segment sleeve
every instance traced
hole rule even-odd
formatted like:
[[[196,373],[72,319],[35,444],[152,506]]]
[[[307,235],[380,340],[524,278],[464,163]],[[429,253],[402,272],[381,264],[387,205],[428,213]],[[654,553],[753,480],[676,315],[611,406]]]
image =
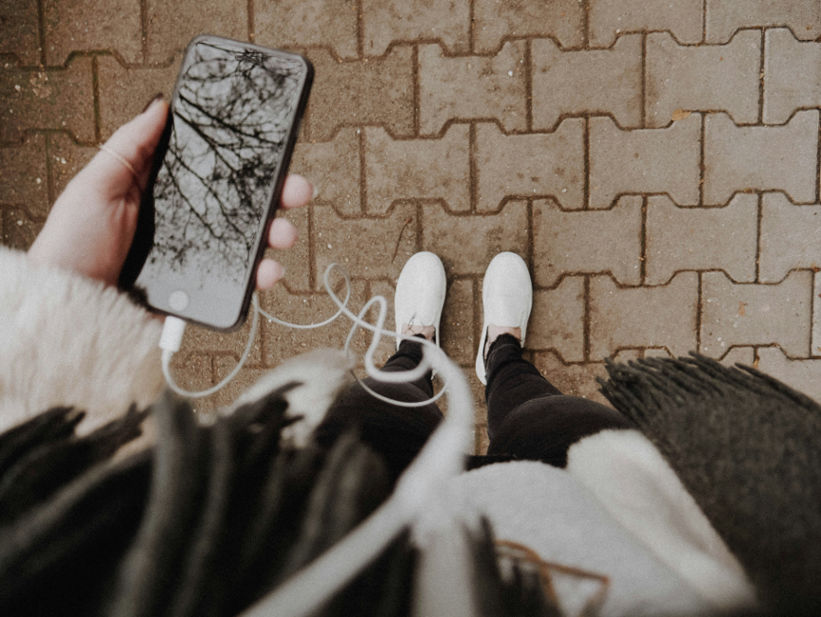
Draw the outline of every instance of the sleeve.
[[[161,324],[119,291],[71,272],[31,263],[25,253],[0,246],[0,432],[56,405],[73,406],[88,412],[80,431],[89,431],[125,411],[132,402],[143,407],[153,401],[162,389],[163,382],[158,346]]]

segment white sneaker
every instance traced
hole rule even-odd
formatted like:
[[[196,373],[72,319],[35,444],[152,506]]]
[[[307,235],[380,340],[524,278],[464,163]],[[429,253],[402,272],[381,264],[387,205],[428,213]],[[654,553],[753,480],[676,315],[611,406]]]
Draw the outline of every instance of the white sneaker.
[[[400,336],[396,342],[397,350],[402,340],[409,337],[401,335],[405,325],[434,326],[434,342],[439,346],[439,327],[446,294],[447,282],[444,267],[438,256],[430,252],[420,252],[413,255],[404,265],[397,282],[394,301],[396,334]]]
[[[482,290],[483,312],[484,316],[481,339],[479,345],[475,366],[477,376],[482,384],[486,384],[485,349],[489,325],[518,328],[521,330],[521,343],[524,344],[527,326],[532,306],[532,284],[527,265],[521,257],[511,252],[502,252],[494,257],[488,266],[483,281]]]

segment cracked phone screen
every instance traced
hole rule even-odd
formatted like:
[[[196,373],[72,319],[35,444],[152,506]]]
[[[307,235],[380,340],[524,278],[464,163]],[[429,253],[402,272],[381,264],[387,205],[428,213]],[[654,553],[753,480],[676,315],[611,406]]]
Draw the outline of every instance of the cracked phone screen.
[[[207,40],[194,43],[187,53],[173,101],[167,149],[155,179],[153,191],[154,228],[153,244],[135,286],[144,291],[150,305],[164,310],[171,294],[180,289],[185,292],[192,314],[186,316],[216,327],[231,327],[235,305],[243,301],[272,204],[276,178],[290,135],[305,80],[305,64],[297,57],[288,54],[276,55],[251,47]]]

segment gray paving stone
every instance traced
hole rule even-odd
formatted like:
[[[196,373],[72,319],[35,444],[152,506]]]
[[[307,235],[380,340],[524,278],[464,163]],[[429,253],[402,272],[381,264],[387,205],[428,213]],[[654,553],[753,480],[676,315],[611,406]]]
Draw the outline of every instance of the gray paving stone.
[[[538,286],[552,287],[566,273],[611,273],[618,282],[627,285],[637,285],[641,283],[641,260],[642,196],[626,196],[619,199],[611,210],[562,211],[553,200],[539,200],[534,202],[533,210],[535,281]]]
[[[707,42],[725,43],[737,29],[747,27],[788,26],[799,39],[811,40],[821,36],[821,5],[815,0],[790,0],[786,2],[773,2],[765,0],[706,0],[705,21]]]
[[[145,106],[156,94],[161,93],[170,101],[182,57],[178,56],[165,67],[125,67],[118,60],[111,56],[100,56],[97,60],[98,66],[99,108],[101,136],[105,140],[120,126],[141,112]]]
[[[819,110],[807,110],[796,113],[788,124],[781,126],[765,126],[739,127],[725,114],[707,114],[705,121],[704,150],[704,203],[710,205],[725,204],[736,191],[763,190],[784,190],[796,203],[811,203],[815,201],[818,182],[817,167]],[[803,164],[796,164],[796,161],[807,161]]]
[[[696,330],[698,303],[698,275],[693,272],[684,272],[676,275],[665,287],[638,287],[620,288],[610,276],[604,275],[590,277],[590,360],[602,360],[622,348],[649,347],[664,347],[675,355],[685,354],[697,347]]]
[[[817,402],[821,402],[821,382],[818,378],[821,367],[821,359],[792,359],[787,357],[782,350],[776,347],[764,347],[758,349],[758,370],[772,376],[813,399]]]
[[[17,250],[27,250],[31,245],[42,227],[44,221],[41,217],[32,215],[28,210],[21,207],[6,205],[0,205],[0,214],[3,218],[2,229],[2,237],[4,245]]]
[[[675,122],[668,128],[656,129],[621,130],[610,118],[594,117],[590,119],[590,169],[589,206],[601,208],[609,206],[618,195],[625,193],[667,193],[679,205],[696,205],[699,201],[699,173],[701,119],[697,113]]]
[[[46,153],[46,136],[41,134],[29,134],[21,144],[11,144],[0,147],[0,204],[4,204],[27,208],[35,212],[47,212],[50,202]]]
[[[382,55],[393,41],[421,40],[435,40],[441,42],[450,53],[466,53],[470,51],[470,0],[362,0],[362,24],[364,43],[364,50],[367,55]]]
[[[454,119],[497,119],[507,132],[525,130],[527,126],[526,95],[525,44],[522,40],[504,44],[495,56],[469,56],[447,57],[439,44],[423,45],[418,46],[419,80],[419,106],[420,132],[425,135],[434,135],[439,133],[447,121]]]
[[[153,63],[166,64],[182,52],[193,37],[203,33],[217,34],[224,37],[240,40],[248,40],[248,4],[246,0],[222,0],[218,2],[209,3],[207,10],[203,10],[203,4],[198,0],[177,0],[171,3],[164,0],[144,0],[146,8],[146,25],[145,30],[146,62]]]
[[[533,307],[528,328],[526,347],[532,350],[552,350],[565,362],[582,362],[584,358],[584,329],[585,305],[584,276],[568,276],[553,290],[538,289],[534,291]]]
[[[39,40],[39,27],[38,4],[37,0],[0,0],[0,54],[10,54],[15,55],[22,65],[35,65],[41,61],[41,50]]]
[[[821,357],[821,274],[818,269],[814,269],[813,278],[812,311],[811,340],[810,355],[814,357]]]
[[[65,133],[56,133],[48,135],[49,175],[50,185],[53,189],[53,195],[55,200],[70,181],[99,151],[96,146],[79,145],[75,142]]]
[[[523,135],[504,135],[494,123],[479,123],[476,128],[476,152],[475,157],[477,196],[476,210],[480,212],[496,211],[506,197],[542,197],[551,196],[568,209],[581,209],[584,204],[584,119],[570,118],[564,120],[553,133],[538,133]]]
[[[361,176],[360,149],[361,129],[345,128],[337,132],[333,140],[325,142],[309,142],[303,140],[297,143],[290,167],[291,172],[298,173],[310,179],[316,191],[315,203],[333,205],[338,212],[347,215],[361,214],[363,210],[360,190]]]
[[[92,63],[91,57],[75,57],[66,68],[19,68],[6,63],[0,71],[0,101],[5,102],[0,107],[0,142],[22,141],[24,131],[30,129],[69,130],[77,140],[89,143],[95,140]]]
[[[311,330],[291,329],[276,323],[262,322],[263,359],[265,366],[274,367],[294,356],[318,348],[337,348],[341,349],[352,324],[345,318],[341,318],[319,329]],[[317,291],[310,293],[292,292],[285,286],[278,285],[272,290],[260,295],[260,303],[263,309],[281,320],[297,324],[307,324],[323,322],[334,315],[338,310],[324,290]],[[351,298],[348,305],[351,310],[358,313],[369,296],[366,282],[362,280],[353,280]],[[358,352],[364,351],[364,347],[360,343],[356,347]],[[344,300],[344,287],[338,290]]]
[[[346,59],[358,58],[358,22],[356,2],[329,2],[325,0],[279,0],[275,2],[255,2],[253,16],[254,40],[259,44],[276,48],[298,49],[313,46],[329,46],[338,57]]]
[[[738,123],[754,123],[758,120],[759,104],[761,37],[759,31],[743,31],[736,34],[728,45],[692,46],[678,44],[670,33],[652,33],[647,36],[646,65],[647,69],[646,90],[646,115],[648,126],[658,127],[668,125],[680,110],[704,111],[724,110]]]
[[[473,330],[473,323],[482,316],[474,316],[474,298],[479,289],[473,279],[463,278],[456,278],[449,281],[445,305],[443,311],[440,332],[440,339],[443,350],[457,364],[469,366],[474,362],[478,343]]]
[[[563,114],[596,113],[613,115],[620,126],[627,128],[641,127],[642,89],[642,37],[638,35],[626,35],[619,38],[610,50],[597,50],[564,51],[551,39],[538,39],[531,42],[532,70],[532,86],[533,126],[538,129],[552,129]]]
[[[589,19],[590,45],[594,47],[609,47],[619,34],[625,32],[652,30],[670,30],[681,43],[698,43],[702,37],[702,0],[680,0],[673,2],[666,0],[589,0]]]
[[[550,2],[512,2],[508,0],[474,0],[473,9],[475,49],[481,53],[493,52],[497,50],[506,36],[522,37],[527,36],[549,36],[555,38],[564,48],[581,47],[584,42],[584,5],[576,0],[554,0]]]
[[[779,284],[734,284],[725,274],[718,272],[707,272],[702,274],[701,352],[712,357],[720,357],[730,348],[737,345],[779,345],[790,357],[808,357],[809,353],[813,281],[811,271],[794,271]]]
[[[821,247],[817,241],[817,231],[821,223],[821,205],[795,205],[782,193],[766,193],[762,197],[761,229],[759,255],[760,268],[759,280],[763,283],[774,283],[782,280],[792,269],[815,269],[821,267]]]
[[[497,253],[504,251],[511,251],[522,254],[527,245],[530,232],[528,218],[528,206],[526,201],[510,201],[495,215],[458,215],[447,212],[440,204],[422,204],[422,241],[421,249],[431,251],[440,256],[449,275],[478,275],[483,276],[488,264]]]
[[[803,42],[797,41],[790,30],[781,28],[767,30],[765,34],[764,94],[763,109],[764,123],[779,124],[786,122],[794,111],[802,107],[821,107],[821,42]]]
[[[417,251],[416,208],[411,204],[399,204],[395,205],[383,218],[342,218],[331,207],[315,205],[313,234],[310,239],[318,276],[318,288],[321,283],[321,276],[328,264],[333,262],[345,264],[353,276],[366,279],[383,278],[395,280],[408,258]],[[355,246],[363,248],[354,251]]]
[[[451,210],[462,212],[470,209],[469,127],[464,124],[452,125],[440,139],[429,139],[394,140],[383,128],[365,128],[366,212],[380,214],[388,210],[394,201],[403,199],[444,200]]]
[[[137,63],[143,60],[141,39],[142,31],[140,4],[131,0],[43,0],[43,6],[45,33],[45,60],[48,65],[63,65],[71,53],[76,52],[109,50],[119,54],[126,63]]]
[[[315,69],[315,79],[308,110],[306,138],[310,140],[323,141],[331,140],[339,128],[355,125],[381,125],[394,136],[410,136],[414,134],[414,96],[413,51],[410,46],[394,46],[387,55],[379,59],[370,58],[358,61],[339,62],[326,49],[310,49],[305,52],[313,62]]]
[[[737,282],[754,282],[756,275],[756,258],[758,227],[758,197],[752,194],[737,194],[725,208],[679,208],[666,196],[652,196],[648,198],[646,226],[646,284],[655,285],[666,283],[678,270],[698,270],[721,269]]]
[[[310,208],[302,208],[294,210],[279,209],[276,214],[276,218],[282,218],[290,222],[296,227],[298,235],[297,243],[288,250],[281,251],[270,249],[266,249],[266,256],[278,261],[284,266],[286,273],[284,284],[292,291],[307,292],[313,289],[311,282],[310,225]],[[322,272],[316,275],[321,278]]]
[[[600,392],[596,377],[607,378],[606,370],[603,362],[564,364],[560,358],[551,352],[536,352],[534,356],[534,364],[542,374],[549,381],[564,394],[570,396],[579,396],[610,406],[605,397]]]

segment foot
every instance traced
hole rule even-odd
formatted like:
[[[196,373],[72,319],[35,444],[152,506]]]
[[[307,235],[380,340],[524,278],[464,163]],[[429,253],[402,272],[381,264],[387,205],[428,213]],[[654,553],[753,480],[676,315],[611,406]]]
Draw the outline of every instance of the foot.
[[[510,334],[524,344],[527,326],[532,306],[532,285],[527,265],[518,255],[510,252],[503,252],[494,257],[486,271],[482,288],[484,319],[482,335],[478,349],[475,367],[477,376],[483,385],[487,383],[485,361],[490,344],[503,334]]]
[[[447,283],[444,268],[441,261],[435,254],[428,252],[421,252],[413,255],[404,266],[397,282],[394,302],[397,339],[397,349],[402,339],[420,334],[439,345],[439,327],[445,298]]]

